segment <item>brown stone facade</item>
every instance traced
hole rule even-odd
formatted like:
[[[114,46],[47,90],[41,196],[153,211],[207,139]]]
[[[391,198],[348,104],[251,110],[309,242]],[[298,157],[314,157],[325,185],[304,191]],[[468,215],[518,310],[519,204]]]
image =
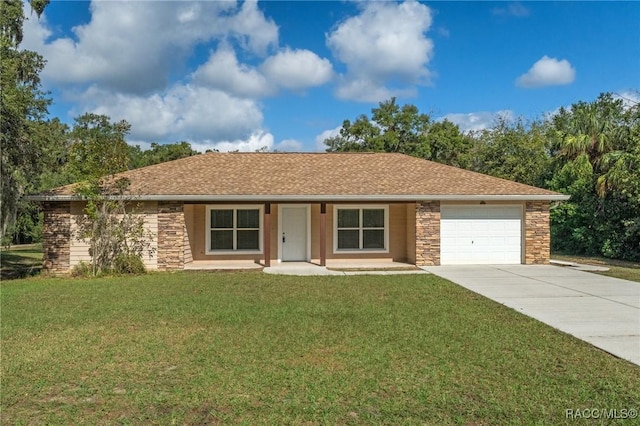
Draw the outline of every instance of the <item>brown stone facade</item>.
[[[68,274],[70,271],[70,249],[71,225],[70,202],[44,202],[42,207],[44,212],[43,239],[43,269],[48,273],[55,275]]]
[[[157,254],[157,264],[159,270],[179,270],[183,269],[185,261],[185,241],[186,227],[184,213],[184,206],[183,202],[164,201],[158,203],[158,228],[157,241],[158,245]]]
[[[440,264],[440,201],[425,201],[416,203],[415,222],[415,236],[416,246],[415,261],[417,266],[431,266]]]
[[[525,264],[548,264],[550,257],[550,215],[549,211],[550,201],[532,201],[526,202],[525,213]]]

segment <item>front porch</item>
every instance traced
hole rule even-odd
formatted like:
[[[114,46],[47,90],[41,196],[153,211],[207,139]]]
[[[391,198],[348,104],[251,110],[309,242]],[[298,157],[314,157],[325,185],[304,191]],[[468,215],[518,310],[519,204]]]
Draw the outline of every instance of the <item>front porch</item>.
[[[265,266],[264,261],[259,262],[248,260],[195,260],[184,265],[184,270],[197,271],[263,271],[270,274],[299,275],[347,275],[370,274],[404,274],[427,273],[413,264],[385,259],[376,259],[328,260],[326,266],[321,266],[318,258],[308,262],[271,262],[271,266]]]
[[[236,270],[259,269],[263,267],[279,267],[296,261],[334,269],[364,270],[415,268],[416,203],[367,204],[351,205],[320,203],[279,204],[269,203],[233,205],[225,204],[196,204],[184,203],[182,217],[174,218],[183,222],[183,263],[175,269],[204,270]],[[361,215],[352,227],[344,230],[338,226],[338,212],[340,208]],[[362,219],[363,212],[378,213],[378,223],[368,224]],[[219,227],[218,218],[228,216],[227,228]],[[252,217],[253,221],[240,225],[240,214]],[[228,245],[221,248],[222,242]]]

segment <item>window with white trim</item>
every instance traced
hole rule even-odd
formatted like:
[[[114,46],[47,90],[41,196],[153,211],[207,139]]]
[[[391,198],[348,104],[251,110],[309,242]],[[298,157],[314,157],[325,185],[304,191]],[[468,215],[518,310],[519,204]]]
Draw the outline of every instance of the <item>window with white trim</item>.
[[[343,251],[388,251],[388,206],[334,206],[334,251],[338,252]]]
[[[207,252],[211,254],[222,253],[257,253],[261,252],[262,242],[262,206],[207,206]]]

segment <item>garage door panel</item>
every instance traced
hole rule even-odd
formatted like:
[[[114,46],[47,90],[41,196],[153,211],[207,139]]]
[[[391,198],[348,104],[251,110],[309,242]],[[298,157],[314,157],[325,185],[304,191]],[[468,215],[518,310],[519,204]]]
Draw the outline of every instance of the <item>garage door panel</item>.
[[[479,236],[475,238],[474,237],[472,245],[477,246],[479,251],[485,251],[489,248],[491,247],[491,242],[492,238],[489,236]]]
[[[508,206],[446,206],[441,207],[441,264],[521,264],[522,230],[522,207],[518,205]]]
[[[509,243],[508,238],[500,236],[496,237],[491,237],[490,240],[489,244],[495,247],[495,246],[499,246],[508,245]]]
[[[513,247],[517,247],[519,250],[521,247],[521,237],[519,234],[518,236],[514,236],[508,237],[505,238],[505,244],[510,246]]]

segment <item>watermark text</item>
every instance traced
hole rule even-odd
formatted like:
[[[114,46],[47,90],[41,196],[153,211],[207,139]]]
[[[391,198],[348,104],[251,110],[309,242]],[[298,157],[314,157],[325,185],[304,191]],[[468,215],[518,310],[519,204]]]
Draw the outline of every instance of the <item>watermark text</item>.
[[[636,419],[638,416],[638,412],[636,408],[569,408],[565,410],[565,418],[573,420],[580,419]]]

